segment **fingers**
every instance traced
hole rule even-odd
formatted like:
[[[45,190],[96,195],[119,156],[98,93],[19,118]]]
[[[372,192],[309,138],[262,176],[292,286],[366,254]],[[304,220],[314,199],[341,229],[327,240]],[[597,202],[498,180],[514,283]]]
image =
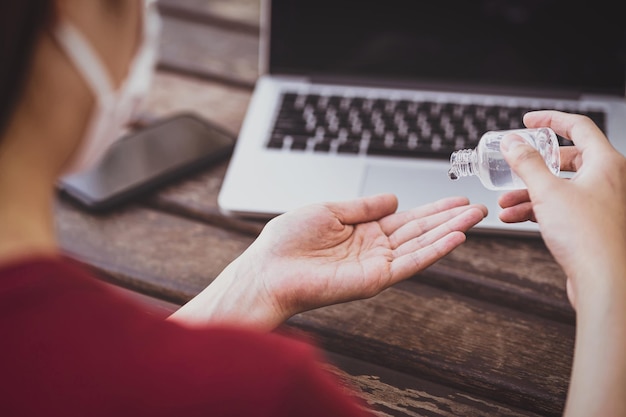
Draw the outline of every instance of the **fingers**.
[[[513,170],[523,181],[529,189],[531,194],[535,193],[540,195],[548,191],[559,178],[550,172],[541,155],[519,135],[515,134],[508,134],[503,137],[501,144],[501,150],[507,162]]]
[[[521,222],[530,221],[536,222],[536,220],[531,202],[529,201],[527,202],[521,203],[504,209],[500,212],[499,217],[500,220],[506,223],[517,223]]]
[[[560,148],[560,169],[563,171],[578,171],[582,164],[582,161],[580,151],[577,146],[566,146]]]
[[[396,258],[402,257],[432,245],[451,233],[460,232],[462,233],[468,230],[482,220],[485,215],[484,211],[478,206],[472,206],[459,210],[452,210],[456,213],[445,221],[441,221],[429,230],[416,233],[410,234],[410,224],[406,229],[398,232],[402,234],[402,240],[395,238],[396,247],[392,246]],[[436,215],[440,221],[443,215]]]
[[[405,211],[397,213],[391,216],[381,219],[380,224],[384,233],[389,236],[397,230],[413,220],[422,218],[457,207],[467,207],[469,204],[469,200],[465,197],[449,197]],[[485,216],[487,213],[487,209],[483,206]]]
[[[394,258],[391,264],[391,279],[389,284],[392,285],[415,274],[431,265],[449,253],[465,241],[466,237],[464,233],[484,218],[486,214],[484,207],[476,206],[471,206],[427,232],[405,242],[394,250]]]
[[[407,222],[389,235],[389,241],[392,249],[396,249],[406,242],[421,236],[434,229],[442,225],[447,223],[449,229],[443,233],[449,233],[453,229],[451,220],[454,220],[470,209],[478,210],[481,214],[478,222],[486,215],[486,209],[480,205],[474,205],[470,206],[464,205],[451,208],[445,211],[437,212],[428,216],[416,218]],[[465,223],[462,223],[459,230],[464,230]]]
[[[498,200],[498,204],[504,209],[499,214],[499,219],[506,223],[514,223],[528,221],[528,220],[535,221],[535,217],[529,195],[528,190],[524,189],[525,190],[514,190],[501,195]]]
[[[557,111],[544,110],[530,112],[524,115],[524,124],[529,127],[550,127],[558,134],[573,141],[576,146],[582,151],[589,148],[606,148],[611,146],[606,137],[603,133],[591,119],[586,116],[561,112]]]
[[[569,300],[573,308],[576,309],[576,294],[574,289],[574,285],[572,280],[568,278],[566,282],[566,292]]]
[[[354,224],[378,220],[393,213],[397,210],[398,201],[396,196],[392,194],[379,194],[377,195],[369,196],[347,201],[326,203],[326,205],[343,224]]]
[[[464,232],[456,231],[446,235],[429,245],[394,259],[391,265],[391,279],[389,284],[392,285],[400,281],[408,278],[425,269],[449,253],[464,242],[466,238]]]
[[[519,190],[515,190],[507,192],[501,195],[498,200],[498,204],[503,208],[507,208],[526,202],[531,201],[527,189],[521,189]]]
[[[507,137],[503,142],[501,147],[506,160],[513,169],[524,181],[528,187],[528,190],[517,190],[506,193],[500,196],[498,203],[503,209],[498,218],[505,223],[513,223],[527,221],[536,221],[529,190],[536,195],[548,192],[547,189],[554,186],[555,177],[548,171],[542,159],[537,152],[518,138]],[[599,130],[587,117],[552,111],[537,111],[525,114],[524,122],[529,127],[550,127],[562,136],[598,134]],[[581,147],[577,146],[560,147],[560,167],[562,171],[578,171],[582,165],[582,158]],[[587,130],[574,128],[576,123],[584,123]]]

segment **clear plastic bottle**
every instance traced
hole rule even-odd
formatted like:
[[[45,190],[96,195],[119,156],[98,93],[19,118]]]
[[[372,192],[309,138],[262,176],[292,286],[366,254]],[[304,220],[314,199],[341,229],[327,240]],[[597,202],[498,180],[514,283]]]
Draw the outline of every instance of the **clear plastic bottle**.
[[[503,190],[522,189],[526,187],[522,180],[513,172],[501,153],[500,148],[500,142],[505,135],[512,133],[520,136],[539,151],[551,172],[558,176],[560,171],[560,157],[558,139],[554,131],[546,126],[541,128],[494,131],[486,132],[481,138],[476,148],[459,150],[452,153],[450,159],[450,167],[448,174],[451,179],[455,180],[461,177],[476,175],[485,187],[492,190]]]

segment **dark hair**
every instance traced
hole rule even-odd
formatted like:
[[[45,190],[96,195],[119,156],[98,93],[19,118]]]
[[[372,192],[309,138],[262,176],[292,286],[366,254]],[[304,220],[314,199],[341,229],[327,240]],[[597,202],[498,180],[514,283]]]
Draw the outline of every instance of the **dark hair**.
[[[40,35],[47,27],[53,16],[54,7],[53,0],[1,0],[0,5],[0,139],[3,134],[12,115],[17,102],[24,89],[29,72],[34,50],[35,43]]]

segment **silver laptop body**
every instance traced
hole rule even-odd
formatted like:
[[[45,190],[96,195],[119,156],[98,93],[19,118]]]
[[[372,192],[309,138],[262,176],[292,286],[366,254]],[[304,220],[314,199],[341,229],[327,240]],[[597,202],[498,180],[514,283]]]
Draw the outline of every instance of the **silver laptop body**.
[[[535,237],[539,231],[535,223],[506,224],[499,221],[498,193],[484,188],[475,176],[452,181],[448,177],[449,155],[398,156],[398,152],[371,152],[360,142],[347,152],[341,151],[347,131],[338,121],[333,128],[331,118],[325,105],[333,99],[335,112],[344,110],[343,124],[354,122],[354,108],[375,103],[386,121],[400,117],[391,110],[399,108],[405,116],[419,103],[429,103],[430,109],[447,109],[453,112],[459,108],[554,109],[595,115],[614,146],[626,155],[626,67],[625,60],[626,31],[610,5],[596,9],[606,31],[591,29],[589,14],[579,3],[568,1],[519,2],[511,0],[469,2],[462,0],[434,2],[399,0],[384,1],[326,0],[311,1],[269,0],[262,2],[260,74],[217,201],[222,212],[239,216],[268,218],[309,203],[345,199],[384,192],[396,193],[400,211],[449,196],[462,195],[489,208],[490,213],[473,231]],[[271,145],[287,101],[300,118],[311,123],[297,135],[283,135],[282,142]],[[520,117],[500,123],[496,112],[490,122],[482,125],[487,130],[520,127]],[[449,131],[445,129],[425,146],[439,147]],[[474,145],[453,133],[449,138],[459,148]],[[367,129],[373,135],[379,125],[368,120],[368,127],[357,130],[357,136]],[[402,125],[391,133],[382,132],[384,139],[402,134]],[[414,145],[422,139],[419,131],[412,136]],[[576,27],[575,18],[585,19],[584,26]],[[574,9],[564,22],[563,10]],[[552,56],[555,50],[563,52],[562,56]],[[474,139],[484,132],[472,132]],[[412,11],[423,9],[419,16]]]

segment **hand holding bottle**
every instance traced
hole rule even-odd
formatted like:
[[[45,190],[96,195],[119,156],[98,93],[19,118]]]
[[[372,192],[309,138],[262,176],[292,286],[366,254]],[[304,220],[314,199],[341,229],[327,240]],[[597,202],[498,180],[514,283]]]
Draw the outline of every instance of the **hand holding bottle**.
[[[503,140],[501,148],[507,162],[523,180],[528,188],[509,192],[501,196],[499,203],[503,209],[499,218],[506,222],[519,222],[529,220],[538,222],[545,243],[568,276],[568,295],[577,312],[577,327],[574,363],[565,416],[626,415],[626,355],[626,295],[626,158],[615,149],[596,125],[588,117],[553,111],[539,111],[526,114],[523,122],[529,127],[550,127],[558,134],[573,141],[574,147],[561,147],[561,171],[577,171],[571,179],[558,178],[549,171],[540,155],[520,138],[510,136]]]
[[[570,181],[552,175],[537,152],[523,142],[509,137],[502,143],[503,153],[507,161],[526,184],[529,189],[512,191],[503,195],[499,202],[503,210],[500,215],[501,221],[516,222],[531,220],[538,222],[545,242],[576,287],[586,285],[584,278],[597,275],[599,268],[606,269],[622,260],[626,251],[626,158],[615,150],[597,126],[588,117],[551,111],[528,112],[523,121],[529,127],[549,126],[562,136],[572,140],[576,147],[561,147],[561,170],[577,172]],[[595,281],[588,284],[596,286]]]

